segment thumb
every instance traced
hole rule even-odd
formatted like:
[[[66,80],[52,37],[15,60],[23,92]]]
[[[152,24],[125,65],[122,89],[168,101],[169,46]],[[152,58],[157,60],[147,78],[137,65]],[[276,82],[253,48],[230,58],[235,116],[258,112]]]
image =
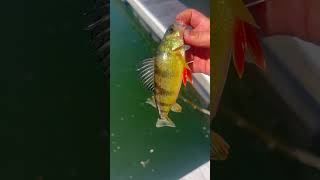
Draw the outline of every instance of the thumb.
[[[210,32],[204,31],[184,30],[184,39],[187,44],[198,47],[206,48],[210,48]]]

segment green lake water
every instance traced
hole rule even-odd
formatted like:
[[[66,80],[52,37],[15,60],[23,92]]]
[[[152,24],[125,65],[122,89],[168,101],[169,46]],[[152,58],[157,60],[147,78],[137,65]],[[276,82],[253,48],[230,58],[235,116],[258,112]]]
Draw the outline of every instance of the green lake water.
[[[175,113],[171,112],[169,116],[176,123],[177,128],[156,128],[155,125],[158,115],[156,109],[145,103],[146,99],[151,96],[150,92],[143,88],[136,71],[136,65],[142,60],[154,55],[157,46],[133,16],[131,11],[122,1],[111,0],[111,49],[110,53],[111,67],[110,88],[111,106],[110,131],[111,135],[110,139],[111,175],[112,180],[136,179],[141,180],[159,179],[160,180],[173,180],[181,177],[209,160],[209,124],[208,117],[191,108],[188,104],[178,101],[182,106],[184,110],[180,113]],[[182,87],[182,94],[189,99],[191,99],[198,103],[197,96],[193,89],[189,86],[186,88]],[[142,161],[148,161],[149,158],[149,162],[145,168],[139,163]]]

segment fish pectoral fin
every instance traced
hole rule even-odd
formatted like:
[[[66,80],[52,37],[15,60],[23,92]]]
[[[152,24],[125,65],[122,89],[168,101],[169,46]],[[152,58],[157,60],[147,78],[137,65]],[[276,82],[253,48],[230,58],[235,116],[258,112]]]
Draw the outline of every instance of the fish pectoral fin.
[[[187,69],[187,81],[189,81],[189,83],[193,84],[191,83],[193,83],[191,71],[190,69]]]
[[[234,29],[234,33],[233,54],[233,59],[235,67],[239,77],[242,78],[244,72],[245,62],[245,57],[247,52],[249,52],[250,53],[253,60],[256,65],[263,70],[265,69],[265,61],[262,48],[257,36],[255,29],[255,27],[239,19],[238,18],[235,22]]]
[[[155,108],[156,108],[156,105],[154,96],[153,96],[149,98],[148,98],[145,103],[149,104]]]
[[[157,128],[164,127],[164,126],[171,127],[176,127],[173,121],[168,117],[162,117],[158,118],[156,125]]]
[[[146,87],[148,89],[152,91],[154,90],[154,66],[155,58],[150,58],[143,60],[139,65],[137,71],[139,72],[139,76],[145,88]]]
[[[187,82],[187,81],[192,84],[193,80],[192,82],[192,75],[190,69],[189,70],[188,66],[184,68],[182,73],[183,79],[182,80],[185,87]]]
[[[210,152],[211,159],[216,160],[223,160],[227,159],[227,158],[229,154],[229,149],[230,147],[221,136],[216,133],[212,131],[211,132],[211,154]]]
[[[176,112],[181,112],[182,111],[182,107],[177,103],[173,104],[171,107],[171,111]]]

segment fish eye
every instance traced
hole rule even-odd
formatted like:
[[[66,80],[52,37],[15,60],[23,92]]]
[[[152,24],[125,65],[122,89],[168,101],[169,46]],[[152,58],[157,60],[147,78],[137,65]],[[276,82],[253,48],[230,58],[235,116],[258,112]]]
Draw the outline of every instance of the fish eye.
[[[174,30],[174,28],[172,24],[171,27],[170,25],[167,31],[170,33],[172,33]]]

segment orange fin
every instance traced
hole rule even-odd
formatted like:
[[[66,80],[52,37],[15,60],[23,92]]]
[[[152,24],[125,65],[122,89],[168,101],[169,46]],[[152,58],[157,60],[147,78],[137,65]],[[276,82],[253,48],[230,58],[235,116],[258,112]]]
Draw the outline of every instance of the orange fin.
[[[246,52],[249,52],[252,57],[255,64],[260,68],[264,70],[266,65],[265,63],[265,59],[263,54],[263,50],[260,43],[256,33],[255,27],[247,23],[242,21],[238,18],[235,22],[234,31],[233,53],[233,58],[235,67],[238,74],[241,79],[244,73]]]
[[[182,78],[183,82],[183,83],[185,87],[188,80],[192,85],[192,76],[190,71],[186,66],[183,70],[182,74],[183,78],[183,80]]]
[[[244,24],[246,35],[248,49],[252,57],[254,62],[257,66],[263,70],[265,70],[266,65],[265,60],[263,53],[263,51],[261,45],[259,41],[255,30],[254,27],[246,23]]]
[[[183,79],[182,79],[184,86],[186,86],[187,78],[187,70],[188,69],[184,68],[182,74]]]
[[[237,19],[234,26],[234,33],[233,52],[233,57],[234,65],[239,77],[242,78],[244,72],[245,62],[246,44],[246,33],[245,29],[244,22],[238,19]]]
[[[185,70],[187,71],[187,81],[190,81],[188,82],[192,84],[193,83],[192,76],[190,69]]]

